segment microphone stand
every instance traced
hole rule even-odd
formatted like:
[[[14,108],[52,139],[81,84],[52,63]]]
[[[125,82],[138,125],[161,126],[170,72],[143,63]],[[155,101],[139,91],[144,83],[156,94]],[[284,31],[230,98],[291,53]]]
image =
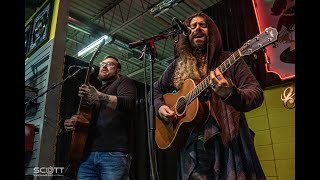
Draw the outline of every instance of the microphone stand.
[[[25,103],[25,116],[27,113],[27,108],[29,104],[38,98],[42,96],[58,86],[63,84],[64,83],[69,79],[72,77],[74,77],[78,74],[79,74],[82,69],[78,69],[77,71],[70,75],[62,81],[57,84],[53,84],[52,86],[42,93],[33,98]]]
[[[155,132],[154,111],[154,94],[153,90],[154,76],[154,72],[153,72],[156,53],[156,48],[154,43],[159,40],[168,38],[169,37],[177,35],[182,33],[182,29],[177,29],[179,30],[174,30],[167,33],[162,34],[153,36],[150,38],[145,39],[134,42],[129,44],[129,48],[134,48],[140,46],[144,46],[144,50],[147,50],[149,55],[150,67],[150,94],[149,99],[150,97],[149,116],[149,122],[150,120],[149,129],[149,133],[150,137],[149,142],[149,150],[151,170],[151,180],[155,180],[159,178],[156,174],[156,162],[154,136]],[[141,57],[145,55],[143,53]]]

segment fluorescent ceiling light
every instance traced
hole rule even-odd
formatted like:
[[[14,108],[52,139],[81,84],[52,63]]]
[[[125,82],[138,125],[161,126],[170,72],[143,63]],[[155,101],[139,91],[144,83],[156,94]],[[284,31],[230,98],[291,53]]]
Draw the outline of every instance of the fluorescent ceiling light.
[[[85,56],[93,52],[97,46],[99,46],[103,39],[105,39],[105,44],[106,44],[112,41],[112,37],[105,35],[101,37],[89,45],[84,48],[78,52],[78,56]]]

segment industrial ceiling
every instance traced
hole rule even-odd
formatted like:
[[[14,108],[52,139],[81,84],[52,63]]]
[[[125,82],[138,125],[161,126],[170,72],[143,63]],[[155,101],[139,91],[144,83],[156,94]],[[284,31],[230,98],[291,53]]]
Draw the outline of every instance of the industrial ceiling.
[[[146,81],[149,82],[149,61],[147,57],[146,64],[138,58],[142,55],[143,46],[130,49],[127,44],[140,40],[150,38],[153,36],[166,33],[172,31],[172,27],[174,23],[171,18],[175,17],[178,19],[183,20],[194,13],[206,9],[222,0],[71,0],[69,10],[68,25],[66,37],[66,54],[83,61],[88,62],[91,58],[91,54],[78,57],[77,53],[82,49],[103,35],[107,35],[112,37],[113,41],[103,46],[100,53],[94,62],[94,65],[98,65],[100,59],[107,55],[118,57],[122,65],[122,74],[126,75],[137,81],[144,83],[144,74],[148,75]],[[157,51],[154,64],[154,80],[157,80],[160,75],[174,58],[173,43],[173,38],[165,38],[154,43]],[[32,15],[36,8],[35,1],[29,0],[25,0],[26,20]],[[146,65],[147,71],[143,70]],[[43,1],[37,1],[39,4]]]

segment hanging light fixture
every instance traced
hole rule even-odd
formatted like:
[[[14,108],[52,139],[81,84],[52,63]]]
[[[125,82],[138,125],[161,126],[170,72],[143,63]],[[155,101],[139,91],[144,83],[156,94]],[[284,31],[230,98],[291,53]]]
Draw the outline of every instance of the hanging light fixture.
[[[94,51],[97,46],[101,43],[104,38],[105,40],[105,44],[106,44],[110,43],[113,39],[112,37],[105,35],[104,35],[98,39],[81,50],[77,53],[78,57],[81,56],[83,57],[86,56]]]

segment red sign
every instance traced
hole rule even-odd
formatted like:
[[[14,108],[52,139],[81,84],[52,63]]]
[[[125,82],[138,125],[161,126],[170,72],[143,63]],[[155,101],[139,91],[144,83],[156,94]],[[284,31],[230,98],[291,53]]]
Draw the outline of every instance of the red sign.
[[[264,31],[265,28],[269,27],[273,27],[277,29],[278,33],[278,38],[277,42],[273,45],[266,47],[266,68],[267,72],[271,72],[277,74],[282,80],[286,79],[295,78],[295,0],[252,0],[258,22],[260,32]]]

